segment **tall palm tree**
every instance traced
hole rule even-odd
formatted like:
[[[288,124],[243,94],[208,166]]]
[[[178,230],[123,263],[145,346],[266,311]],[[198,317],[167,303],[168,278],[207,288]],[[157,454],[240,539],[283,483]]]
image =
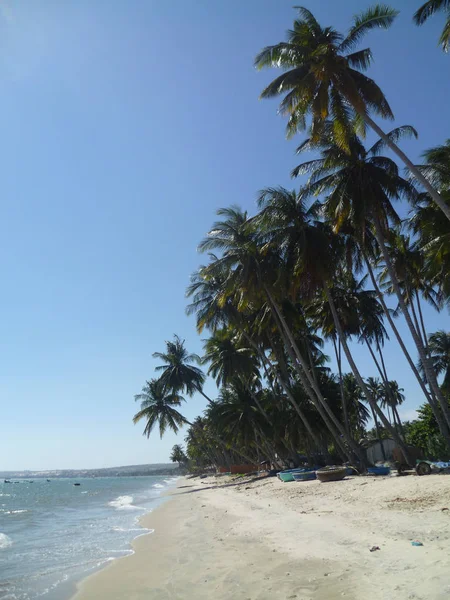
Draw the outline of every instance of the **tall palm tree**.
[[[373,397],[377,403],[383,399],[384,395],[384,388],[380,381],[377,378],[369,377],[366,382],[367,387],[370,391]],[[371,404],[372,416],[378,440],[381,440],[381,433],[378,420],[377,415]],[[386,460],[386,456],[383,444],[381,444],[381,451],[383,460]]]
[[[446,21],[444,28],[440,37],[439,42],[444,52],[448,52],[450,45],[450,0],[429,0],[419,8],[414,15],[414,20],[417,25],[422,25],[432,16],[439,11],[444,11],[446,14]]]
[[[172,448],[170,458],[171,462],[177,462],[181,467],[181,464],[185,464],[187,461],[187,457],[181,445],[177,444],[175,444]]]
[[[342,347],[351,368],[366,398],[373,406],[374,410],[379,410],[358,369],[347,342],[347,336],[341,324],[331,291],[336,268],[343,259],[340,241],[330,230],[328,226],[312,219],[311,209],[305,210],[307,193],[302,192],[298,195],[282,188],[274,190],[270,189],[262,191],[259,200],[261,226],[267,230],[266,234],[274,246],[281,249],[286,255],[286,262],[289,267],[288,271],[291,290],[302,293],[305,298],[310,298],[320,290],[325,294]],[[400,446],[404,445],[380,410],[380,418]],[[407,453],[407,448],[402,449]]]
[[[183,391],[191,397],[195,392],[199,392],[211,405],[213,402],[203,391],[203,387],[205,380],[205,376],[201,369],[194,365],[202,363],[200,357],[196,354],[189,353],[185,346],[185,342],[175,335],[173,341],[166,341],[166,349],[164,353],[158,352],[153,353],[153,358],[158,358],[164,361],[164,365],[158,365],[154,370],[162,372],[160,378],[163,384],[169,389],[176,393]]]
[[[401,309],[418,352],[429,384],[439,402],[448,424],[450,425],[450,413],[446,402],[439,388],[434,370],[428,358],[422,339],[415,327],[406,303],[388,250],[386,241],[389,236],[390,224],[399,224],[400,220],[391,202],[401,198],[416,199],[416,192],[413,186],[400,176],[396,163],[387,157],[379,156],[380,147],[378,142],[367,151],[357,136],[352,139],[348,151],[344,151],[329,137],[325,139],[320,158],[314,161],[305,163],[296,168],[295,174],[312,171],[310,181],[302,192],[304,197],[322,193],[326,194],[325,208],[327,215],[333,222],[335,232],[339,232],[343,224],[350,222],[354,232],[365,232],[368,222],[373,228],[375,236]],[[360,243],[364,247],[364,239],[360,239]]]
[[[322,446],[314,431],[304,410],[299,404],[293,393],[289,375],[286,369],[279,369],[275,367],[266,355],[263,340],[267,339],[267,331],[272,325],[272,320],[267,318],[267,311],[264,305],[249,312],[243,310],[242,306],[238,309],[229,293],[225,293],[229,285],[227,278],[228,266],[220,262],[214,254],[209,254],[212,262],[209,267],[203,266],[191,276],[191,283],[187,289],[186,295],[193,298],[186,310],[188,315],[196,314],[197,330],[200,334],[205,326],[214,332],[223,325],[230,326],[239,332],[258,355],[264,368],[267,379],[271,385],[278,382],[303,424],[309,436],[318,449]],[[237,232],[247,229],[246,216],[243,220],[235,208],[227,213],[232,222],[229,231],[224,230],[224,235],[231,243],[233,231]],[[277,335],[272,331],[272,341]],[[278,359],[282,358],[279,350]],[[244,236],[244,230],[240,235]]]
[[[389,28],[398,12],[384,5],[377,5],[356,16],[346,37],[331,27],[322,27],[310,11],[302,7],[298,8],[299,18],[294,21],[293,27],[288,33],[288,41],[264,48],[256,57],[255,64],[259,70],[266,67],[283,69],[284,73],[269,84],[261,94],[261,98],[269,98],[284,94],[279,111],[288,117],[288,136],[306,128],[308,123],[307,117],[311,115],[313,140],[318,140],[323,133],[328,119],[332,121],[334,137],[339,148],[348,149],[356,129],[362,135],[367,124],[401,160],[430,195],[450,221],[450,207],[430,182],[397,145],[398,136],[386,134],[371,117],[370,113],[393,120],[393,113],[382,91],[374,81],[362,73],[371,65],[372,57],[370,49],[354,50],[366,33],[375,28]],[[416,136],[416,131],[409,129]]]
[[[158,424],[161,439],[168,428],[177,433],[180,427],[188,422],[182,414],[177,409],[185,399],[177,393],[167,389],[164,383],[160,378],[147,381],[140,394],[135,395],[135,400],[141,402],[141,409],[133,416],[133,423],[136,424],[141,420],[145,420],[145,425],[143,434],[148,438],[156,424]]]
[[[439,375],[443,374],[444,376],[442,388],[449,399],[450,395],[450,333],[443,330],[440,330],[430,335],[428,339],[428,346],[431,360],[435,370]]]
[[[346,437],[345,430],[328,405],[311,373],[307,362],[299,349],[292,332],[288,325],[275,296],[275,289],[280,286],[280,268],[282,259],[275,244],[270,247],[263,244],[256,220],[249,220],[246,212],[242,212],[237,206],[221,209],[216,213],[224,219],[213,224],[213,228],[199,246],[200,251],[220,250],[222,254],[221,258],[214,261],[209,267],[210,273],[214,273],[217,267],[222,274],[226,267],[229,273],[224,285],[223,302],[232,294],[238,310],[245,310],[251,302],[266,303],[281,335],[288,354],[292,354],[292,363],[304,388],[334,434],[337,444],[341,443],[340,436]],[[362,456],[359,449],[349,437],[347,443],[354,453]]]

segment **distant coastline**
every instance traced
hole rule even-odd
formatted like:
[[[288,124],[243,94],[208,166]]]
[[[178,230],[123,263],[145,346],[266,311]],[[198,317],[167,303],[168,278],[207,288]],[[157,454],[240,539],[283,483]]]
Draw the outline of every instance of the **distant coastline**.
[[[96,469],[71,469],[49,470],[4,471],[0,471],[0,479],[30,479],[47,478],[51,479],[62,478],[91,477],[120,477],[153,476],[166,475],[177,476],[183,473],[177,464],[169,463],[162,463],[160,464],[153,464],[122,466]]]

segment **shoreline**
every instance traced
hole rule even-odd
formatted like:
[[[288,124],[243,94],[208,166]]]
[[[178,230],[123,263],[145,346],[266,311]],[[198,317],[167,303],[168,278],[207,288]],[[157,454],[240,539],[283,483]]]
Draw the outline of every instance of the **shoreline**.
[[[159,497],[155,498],[157,505],[151,508],[137,519],[136,523],[138,527],[142,528],[142,532],[138,533],[129,543],[129,547],[123,550],[124,554],[122,556],[112,557],[94,567],[87,573],[76,576],[58,585],[57,588],[46,597],[50,600],[59,600],[63,597],[67,600],[71,600],[76,597],[81,587],[92,578],[104,571],[109,569],[118,561],[125,559],[134,555],[136,551],[135,546],[135,541],[142,537],[152,535],[154,531],[153,528],[147,526],[144,521],[153,514],[154,511],[158,511],[170,498],[170,494],[178,484],[178,480],[175,485],[172,485],[161,493]]]
[[[150,535],[143,535],[133,541],[134,554],[117,560],[81,582],[73,600],[149,600],[177,599],[214,600],[271,600],[275,598],[306,600],[359,600],[363,598],[395,598],[399,600],[442,600],[449,597],[450,539],[450,479],[443,476],[409,477],[350,477],[342,481],[323,484],[317,481],[283,484],[275,478],[182,480],[168,494],[169,500],[142,518],[142,525],[156,530]],[[413,547],[411,541],[420,539],[424,547]],[[371,552],[373,546],[380,548]]]

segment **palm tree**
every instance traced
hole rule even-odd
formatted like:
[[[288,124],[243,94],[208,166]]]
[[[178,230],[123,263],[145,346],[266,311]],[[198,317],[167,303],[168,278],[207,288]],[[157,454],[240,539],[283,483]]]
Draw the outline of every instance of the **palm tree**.
[[[282,259],[275,243],[270,247],[263,244],[257,221],[248,219],[247,213],[235,206],[217,211],[218,215],[226,218],[213,224],[213,228],[199,246],[200,251],[221,250],[222,258],[214,260],[207,269],[212,277],[217,269],[220,274],[228,269],[228,275],[225,280],[221,303],[225,303],[227,297],[233,296],[238,310],[245,310],[251,302],[261,304],[265,302],[274,320],[293,365],[304,388],[335,436],[337,444],[341,443],[340,435],[346,437],[346,433],[326,402],[298,346],[275,297],[275,288],[280,285],[280,268]],[[347,439],[348,445],[356,455],[361,452],[351,439]]]
[[[133,423],[135,424],[144,419],[145,423],[143,434],[148,438],[157,423],[159,426],[160,439],[169,427],[176,434],[180,427],[188,422],[185,418],[175,407],[179,407],[184,400],[178,393],[167,389],[164,383],[160,378],[147,381],[140,394],[135,395],[135,400],[141,402],[141,409],[133,416]]]
[[[383,399],[385,390],[383,385],[381,383],[377,378],[369,377],[366,381],[367,388],[369,389],[376,403],[380,402]],[[378,421],[376,412],[373,408],[372,404],[370,404],[371,410],[376,432],[377,438],[381,441],[381,434]],[[386,460],[386,456],[384,448],[381,442],[381,450],[383,460]]]
[[[163,360],[165,364],[156,367],[155,371],[162,371],[160,379],[164,385],[175,393],[183,391],[191,397],[195,392],[199,392],[211,405],[213,402],[203,391],[203,387],[205,380],[205,376],[201,369],[195,366],[194,363],[200,364],[201,360],[198,355],[189,353],[185,347],[185,343],[176,334],[173,341],[166,341],[166,351],[163,353],[157,352],[153,353],[153,357]]]
[[[428,382],[442,409],[448,424],[450,424],[450,412],[437,383],[436,375],[428,358],[422,339],[415,327],[407,306],[388,250],[386,241],[389,236],[390,223],[399,224],[400,220],[391,202],[401,198],[416,199],[416,192],[412,185],[400,176],[395,162],[387,157],[379,156],[380,146],[379,141],[367,151],[357,137],[352,138],[348,151],[343,151],[329,135],[324,141],[320,159],[305,163],[295,169],[295,174],[312,171],[311,179],[302,193],[303,197],[324,193],[328,194],[325,203],[326,214],[333,222],[335,232],[339,232],[344,224],[349,223],[356,234],[365,232],[368,224],[372,225],[375,236],[401,309],[419,354]],[[360,235],[359,243],[364,247],[364,238]],[[359,382],[365,394],[363,385]]]
[[[186,463],[187,462],[187,458],[181,445],[177,444],[172,447],[172,449],[170,457],[171,462],[175,462],[179,463],[179,466]]]
[[[346,333],[341,324],[331,290],[334,283],[335,270],[343,259],[341,242],[330,230],[328,225],[313,220],[314,208],[306,210],[305,199],[311,191],[311,187],[297,195],[282,188],[264,190],[259,197],[259,205],[262,210],[260,216],[262,227],[266,229],[266,235],[275,247],[282,249],[286,256],[286,262],[289,267],[287,272],[291,290],[302,293],[304,298],[311,298],[321,290],[326,297],[342,347],[351,368],[364,394],[375,410],[379,410],[358,369],[348,346]],[[399,445],[403,443],[380,410],[379,415],[386,428],[390,430]]]
[[[428,339],[428,346],[432,363],[434,368],[438,375],[444,374],[442,388],[448,398],[450,394],[450,333],[443,331],[445,330],[440,330],[431,334]]]
[[[374,81],[362,73],[371,65],[372,55],[370,49],[354,50],[366,33],[375,28],[389,28],[398,12],[384,5],[377,5],[356,16],[346,37],[331,27],[323,28],[310,11],[301,7],[297,8],[300,18],[295,20],[287,41],[263,49],[255,58],[255,65],[259,70],[266,67],[283,69],[284,73],[269,84],[261,94],[261,99],[285,94],[280,106],[280,112],[288,117],[288,136],[307,128],[307,117],[311,114],[313,140],[318,141],[326,128],[327,120],[331,120],[335,142],[341,149],[348,150],[356,129],[362,136],[367,124],[402,161],[430,195],[450,221],[450,208],[430,182],[397,145],[398,136],[385,134],[370,116],[371,112],[383,118],[393,119],[393,113],[382,91]],[[412,128],[408,131],[417,137],[416,133]]]
[[[434,14],[439,11],[446,11],[446,22],[444,28],[440,37],[439,42],[444,52],[448,52],[450,45],[450,0],[429,0],[419,8],[414,15],[414,20],[417,25],[422,25]]]
[[[220,262],[215,254],[209,254],[212,262],[210,266],[203,266],[191,276],[191,283],[187,289],[186,295],[193,298],[186,310],[188,315],[196,314],[197,330],[200,334],[206,326],[214,332],[220,327],[224,325],[230,326],[239,332],[258,355],[268,380],[271,386],[278,382],[303,424],[309,436],[318,449],[322,446],[304,410],[299,404],[293,393],[289,375],[287,369],[276,369],[265,353],[268,338],[267,333],[271,327],[277,328],[267,316],[267,311],[265,305],[246,312],[240,304],[240,310],[236,307],[230,294],[224,293],[229,285],[227,278],[227,265]],[[246,214],[244,220],[238,210],[234,208],[227,212],[232,221],[229,231],[224,228],[224,237],[232,241],[232,231],[238,232],[247,228]],[[272,328],[271,336],[272,341],[276,338],[276,334]],[[282,358],[280,349],[278,349],[277,360]],[[274,350],[273,346],[268,345]],[[240,235],[243,236],[243,230]]]

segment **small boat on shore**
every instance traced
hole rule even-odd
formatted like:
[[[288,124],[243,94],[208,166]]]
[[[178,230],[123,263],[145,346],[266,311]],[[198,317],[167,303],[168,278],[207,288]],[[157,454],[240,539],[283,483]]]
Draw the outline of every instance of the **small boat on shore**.
[[[314,467],[304,467],[300,468],[297,468],[285,470],[278,473],[277,476],[282,482],[290,482],[296,480],[294,476],[296,474],[310,473],[315,471],[317,469]]]
[[[347,474],[346,467],[338,466],[328,466],[317,470],[316,473],[318,479],[322,482],[338,481],[344,479]]]
[[[316,478],[316,472],[314,471],[305,471],[303,472],[297,472],[293,473],[294,482],[295,481],[299,482],[306,481],[315,480]]]
[[[368,467],[367,471],[368,471],[369,474],[377,476],[385,476],[390,475],[391,470],[390,467],[384,466],[376,466],[374,467]]]

